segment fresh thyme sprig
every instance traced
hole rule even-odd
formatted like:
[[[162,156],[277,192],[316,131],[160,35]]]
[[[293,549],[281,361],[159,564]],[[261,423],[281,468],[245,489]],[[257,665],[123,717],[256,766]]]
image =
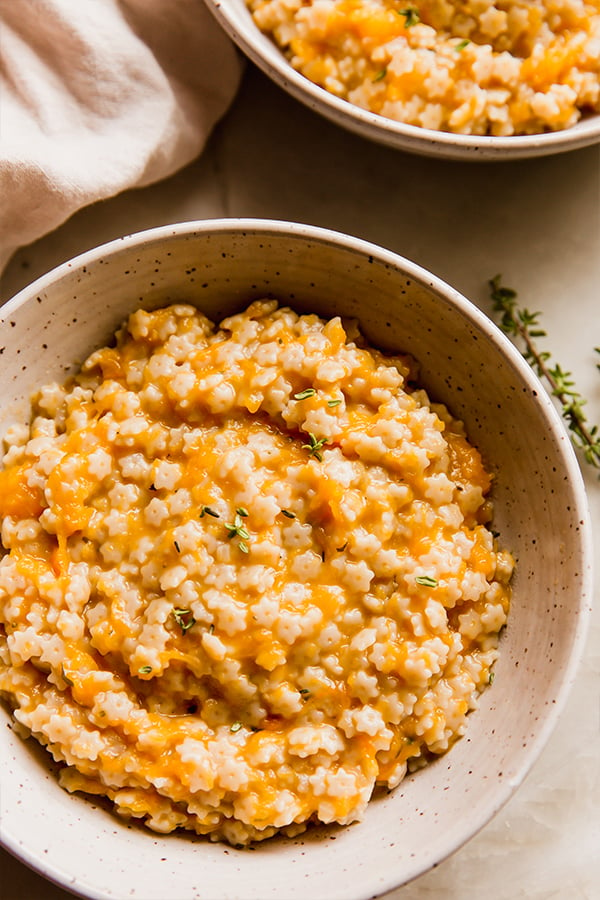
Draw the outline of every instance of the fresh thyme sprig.
[[[562,415],[568,426],[574,446],[581,451],[586,462],[595,468],[600,468],[600,436],[597,425],[589,425],[583,409],[586,402],[576,389],[571,372],[566,371],[557,363],[552,364],[550,352],[537,349],[535,340],[546,336],[546,332],[541,328],[539,322],[540,312],[532,312],[518,305],[516,291],[501,285],[501,276],[497,275],[489,281],[490,292],[494,310],[500,314],[500,326],[505,333],[520,343],[523,356],[541,378],[545,380],[550,389],[551,395],[556,398],[561,408]],[[595,348],[596,352],[600,352],[600,348]]]
[[[245,508],[241,507],[235,510],[236,512],[233,523],[229,523],[225,524],[228,534],[229,539],[236,537],[242,538],[237,545],[240,550],[245,553],[249,552],[247,541],[250,539],[250,535],[244,524],[243,519],[249,515]]]
[[[327,443],[327,438],[317,438],[313,433],[309,433],[309,443],[301,445],[303,449],[309,449],[309,456],[314,456],[320,463],[322,460],[321,448]]]

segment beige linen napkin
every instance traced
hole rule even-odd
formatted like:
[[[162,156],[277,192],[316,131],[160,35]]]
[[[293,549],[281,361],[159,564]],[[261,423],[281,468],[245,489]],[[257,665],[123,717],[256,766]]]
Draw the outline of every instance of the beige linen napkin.
[[[0,271],[15,250],[58,226],[79,208],[130,187],[146,185],[172,173],[199,155],[214,124],[229,106],[238,85],[241,65],[235,50],[200,0],[0,0]]]

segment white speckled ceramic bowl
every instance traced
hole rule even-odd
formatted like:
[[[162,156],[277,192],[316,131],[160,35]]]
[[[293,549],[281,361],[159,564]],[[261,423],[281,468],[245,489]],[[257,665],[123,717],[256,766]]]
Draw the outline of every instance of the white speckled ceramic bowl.
[[[358,317],[369,339],[383,348],[409,350],[420,360],[423,384],[467,423],[468,432],[495,474],[496,526],[517,560],[513,606],[493,684],[470,719],[467,735],[445,756],[403,782],[393,793],[373,799],[362,822],[347,828],[316,829],[296,839],[274,839],[246,852],[192,837],[158,835],[125,824],[99,805],[60,790],[44,752],[11,732],[9,712],[0,708],[0,833],[4,846],[49,878],[86,897],[103,898],[238,900],[367,900],[415,877],[458,848],[489,820],[522,781],[548,737],[571,684],[583,641],[590,591],[590,529],[580,473],[568,439],[554,408],[521,356],[481,312],[451,288],[411,262],[362,241],[307,226],[249,220],[222,220],[163,227],[114,242],[67,262],[26,289],[3,308],[0,326],[1,431],[7,423],[25,416],[31,390],[50,379],[60,378],[107,338],[126,315],[141,303],[150,307],[176,301],[192,301],[214,319],[269,293],[301,310]]]
[[[406,151],[428,156],[465,160],[510,160],[556,154],[584,147],[600,142],[600,114],[589,115],[570,129],[556,132],[526,136],[492,137],[451,134],[399,123],[362,109],[339,98],[313,83],[295,70],[273,42],[256,27],[246,6],[245,0],[204,0],[229,35],[239,47],[252,61],[285,90],[312,109],[340,125],[368,139]]]

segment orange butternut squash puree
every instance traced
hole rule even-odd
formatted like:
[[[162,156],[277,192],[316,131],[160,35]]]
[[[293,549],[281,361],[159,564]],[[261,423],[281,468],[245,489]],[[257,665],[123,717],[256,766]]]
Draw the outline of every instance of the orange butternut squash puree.
[[[46,386],[35,400],[30,428],[9,433],[0,484],[3,556],[0,566],[0,689],[14,707],[14,716],[62,763],[61,782],[67,789],[107,795],[121,815],[139,818],[158,832],[184,828],[237,844],[301,830],[313,821],[348,823],[360,817],[377,783],[396,786],[407,770],[448,749],[466,728],[467,714],[488,682],[509,608],[512,562],[488,531],[490,478],[477,451],[444,408],[431,407],[425,393],[405,386],[412,364],[408,357],[388,357],[349,339],[339,318],[326,322],[260,301],[215,327],[190,306],[134,313],[117,335],[116,346],[94,352],[71,384]]]

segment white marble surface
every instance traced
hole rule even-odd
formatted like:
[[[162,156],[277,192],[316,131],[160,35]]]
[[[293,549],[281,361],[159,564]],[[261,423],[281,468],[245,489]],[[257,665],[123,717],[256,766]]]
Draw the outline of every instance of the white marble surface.
[[[600,150],[592,148],[552,158],[503,164],[461,164],[412,157],[368,143],[324,121],[295,102],[249,66],[237,100],[198,161],[162,184],[131,192],[81,211],[54,233],[17,253],[0,282],[1,301],[54,265],[105,240],[158,224],[219,216],[255,216],[293,220],[335,228],[379,243],[416,261],[441,276],[490,313],[486,281],[499,272],[530,309],[540,310],[549,336],[545,344],[564,368],[570,369],[587,401],[589,422],[600,422],[600,379],[594,347],[600,346]],[[523,786],[493,821],[457,854],[417,880],[385,896],[389,900],[600,900],[600,609],[596,608],[574,691],[551,740]],[[45,881],[0,850],[0,894],[3,900],[60,900],[71,895]],[[600,556],[600,482],[591,470],[585,475],[596,532],[596,556]]]

